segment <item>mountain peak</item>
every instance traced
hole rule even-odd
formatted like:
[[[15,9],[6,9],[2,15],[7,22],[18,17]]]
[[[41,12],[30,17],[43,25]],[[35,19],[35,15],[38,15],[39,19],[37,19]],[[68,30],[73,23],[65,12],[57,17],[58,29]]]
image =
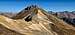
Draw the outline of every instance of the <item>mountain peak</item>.
[[[29,16],[33,17],[35,15],[39,15],[37,16],[44,15],[42,12],[41,8],[39,8],[39,7],[35,5],[30,5],[32,6],[28,6],[28,7],[24,9],[15,16],[14,15],[13,19],[21,19],[27,16]]]
[[[30,6],[30,7],[27,7],[28,9],[24,9],[19,13],[17,15],[13,17],[13,19],[8,18],[4,16],[0,16],[0,24],[9,29],[13,30],[25,35],[75,35],[75,27],[73,27],[72,25],[70,25],[65,22],[64,21],[57,18],[56,16],[53,16],[53,15],[49,14],[42,9],[38,7]],[[16,19],[19,19],[19,20],[16,20]],[[14,19],[15,19],[15,20]]]

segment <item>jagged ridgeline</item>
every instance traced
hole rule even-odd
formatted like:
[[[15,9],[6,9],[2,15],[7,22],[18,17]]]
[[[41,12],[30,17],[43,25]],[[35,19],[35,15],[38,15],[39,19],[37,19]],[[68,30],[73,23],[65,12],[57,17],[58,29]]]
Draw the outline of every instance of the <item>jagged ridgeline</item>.
[[[12,17],[12,19],[21,19],[27,16],[32,17],[33,15],[38,13],[38,9],[40,9],[35,5],[31,5],[33,6],[30,6],[24,9],[15,16]],[[29,16],[30,15],[32,16]]]
[[[19,13],[15,16],[12,17],[13,19],[8,18],[4,16],[0,16],[0,25],[1,23],[0,27],[2,25],[6,28],[10,29],[11,30],[15,30],[13,31],[18,32],[25,35],[75,35],[75,27],[73,27],[73,26],[68,24],[62,20],[58,19],[57,17],[52,15],[53,14],[48,14],[46,11],[41,8],[38,7],[34,5],[30,6],[24,9]],[[20,20],[16,20],[16,19],[20,19]],[[21,20],[23,19],[24,19],[26,20]],[[14,19],[15,19],[15,20],[14,21]],[[32,21],[31,22],[31,20],[32,20]]]

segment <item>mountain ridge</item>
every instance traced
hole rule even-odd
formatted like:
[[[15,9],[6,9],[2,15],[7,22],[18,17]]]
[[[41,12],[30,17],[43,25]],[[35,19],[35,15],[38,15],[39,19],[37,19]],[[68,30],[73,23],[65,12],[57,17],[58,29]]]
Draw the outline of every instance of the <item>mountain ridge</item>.
[[[73,27],[73,26],[68,24],[62,20],[61,20],[55,16],[51,14],[49,14],[44,10],[42,8],[38,8],[35,6],[30,6],[32,7],[27,7],[27,9],[22,10],[22,11],[15,16],[14,16],[11,18],[10,18],[3,16],[0,15],[0,24],[11,30],[13,30],[22,34],[27,35],[75,35],[74,31],[75,33],[75,27]],[[27,10],[28,10],[28,11],[27,12]]]

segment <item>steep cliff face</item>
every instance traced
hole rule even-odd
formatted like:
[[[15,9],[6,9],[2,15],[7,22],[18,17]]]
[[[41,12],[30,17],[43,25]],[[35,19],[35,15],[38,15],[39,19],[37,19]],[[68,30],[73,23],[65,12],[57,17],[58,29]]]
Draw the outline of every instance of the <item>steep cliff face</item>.
[[[21,12],[12,19],[10,18],[8,18],[4,16],[0,16],[0,24],[4,26],[6,28],[10,30],[16,31],[14,33],[17,32],[22,34],[20,35],[24,34],[25,35],[75,35],[75,27],[72,26],[59,19],[54,16],[50,14],[49,14],[42,9],[38,8],[34,8],[36,7],[33,8],[29,10],[28,11],[27,13],[25,10],[25,13],[23,9],[23,12]],[[7,30],[6,32],[8,32]],[[26,8],[26,10],[27,10],[27,9]],[[20,18],[19,19],[19,17],[20,17]],[[4,35],[5,35],[5,34],[4,33]],[[10,34],[9,33],[9,35],[10,35]],[[15,34],[13,34],[13,35],[14,35]]]

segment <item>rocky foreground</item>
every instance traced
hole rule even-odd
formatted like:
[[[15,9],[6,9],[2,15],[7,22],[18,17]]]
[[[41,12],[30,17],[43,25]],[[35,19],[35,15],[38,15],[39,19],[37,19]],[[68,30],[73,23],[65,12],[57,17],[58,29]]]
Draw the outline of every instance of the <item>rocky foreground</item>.
[[[28,11],[24,13],[24,9],[22,13],[20,12],[17,16],[14,17],[13,19],[0,15],[0,35],[75,35],[75,27],[72,26],[73,26],[66,23],[63,20],[61,20],[56,17],[50,14],[49,14],[43,10],[38,8],[35,8],[35,7],[32,8],[28,10]],[[20,13],[21,13],[21,14]],[[26,14],[27,13],[27,14]],[[19,15],[20,14],[20,15]]]

